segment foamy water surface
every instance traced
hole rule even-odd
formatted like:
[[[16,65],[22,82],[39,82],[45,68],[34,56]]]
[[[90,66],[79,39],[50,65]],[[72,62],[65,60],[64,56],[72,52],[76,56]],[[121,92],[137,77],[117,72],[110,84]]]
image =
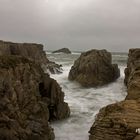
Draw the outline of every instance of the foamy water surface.
[[[74,62],[79,56],[80,54],[77,53],[73,54],[51,54],[51,53],[47,55],[49,59],[63,65],[63,73],[58,75],[57,74],[53,75],[50,76],[55,79],[56,79],[62,88],[65,93],[65,101],[68,103],[71,110],[71,114],[69,118],[61,121],[57,121],[52,123],[51,124],[54,129],[55,135],[55,140],[88,140],[88,136],[89,136],[88,132],[94,121],[95,115],[98,113],[99,109],[109,104],[114,103],[120,101],[124,99],[126,95],[126,88],[123,83],[124,77],[124,69],[126,66],[127,55],[125,54],[114,54],[113,57],[113,62],[118,63],[119,67],[121,71],[121,75],[120,78],[115,81],[115,82],[100,88],[85,88],[81,87],[78,83],[69,81],[68,78],[68,74],[70,69]]]

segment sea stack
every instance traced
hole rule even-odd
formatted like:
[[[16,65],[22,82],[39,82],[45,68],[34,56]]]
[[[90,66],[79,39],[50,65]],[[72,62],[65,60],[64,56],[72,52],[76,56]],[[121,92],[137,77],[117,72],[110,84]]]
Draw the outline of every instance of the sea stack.
[[[90,133],[89,140],[136,140],[140,140],[140,88],[139,84],[140,78],[140,49],[130,49],[127,67],[125,71],[125,84],[127,85],[128,93],[127,97],[124,101],[109,105],[101,109],[96,117],[95,121],[91,128],[89,132]]]
[[[112,64],[112,58],[111,53],[105,50],[96,50],[95,49],[82,53],[80,57],[75,61],[73,66],[72,66],[70,71],[69,74],[68,79],[73,81],[74,80],[81,84],[82,86],[87,87],[91,87],[102,86],[111,82],[117,79],[120,75],[120,71],[117,64]]]

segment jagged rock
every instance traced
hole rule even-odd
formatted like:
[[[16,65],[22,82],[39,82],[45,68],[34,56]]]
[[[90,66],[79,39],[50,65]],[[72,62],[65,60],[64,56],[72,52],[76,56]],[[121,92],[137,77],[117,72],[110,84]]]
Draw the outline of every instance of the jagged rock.
[[[55,64],[57,63],[52,62],[47,59],[45,51],[43,51],[43,46],[42,44],[28,43],[16,43],[10,42],[0,41],[0,55],[18,55],[28,58],[28,59],[33,61],[41,65],[43,69],[47,71],[46,69],[50,70],[48,71],[54,74],[55,72],[60,73],[62,73],[62,70],[61,65]]]
[[[43,69],[46,71],[48,72],[46,73],[57,74],[61,74],[63,71],[62,65],[56,64],[55,62],[49,61],[50,62],[46,64]]]
[[[129,53],[128,64],[127,62],[127,67],[125,70],[125,79],[124,81],[127,86],[128,92],[128,94],[125,100],[121,102],[110,105],[101,109],[95,120],[95,121],[89,132],[90,134],[89,140],[139,140],[140,138],[140,84],[139,86],[140,80],[140,49],[130,49]]]
[[[95,122],[91,128],[89,132],[90,132],[89,140],[136,140],[136,136],[138,139],[138,134],[136,131],[139,127],[140,129],[140,100],[127,100],[122,102],[110,105],[104,108],[102,108],[96,118]]]
[[[111,53],[110,53],[105,50],[91,50],[84,53],[82,53],[80,57],[75,61],[73,66],[71,68],[68,79],[70,80],[74,80],[80,83],[82,86],[89,87],[101,86],[109,83],[117,79],[120,75],[120,71],[117,64],[112,64],[112,58]]]
[[[52,52],[53,53],[60,53],[71,54],[71,51],[67,48],[63,48]]]
[[[48,120],[61,119],[69,116],[69,109],[68,105],[64,101],[64,93],[62,92],[60,87],[55,80],[51,79],[48,74],[45,74],[41,67],[37,64],[23,57],[17,56],[10,56],[0,56],[0,140],[54,140],[54,134],[52,129],[49,125]],[[63,108],[60,107],[63,106]]]
[[[140,98],[140,83],[139,85],[140,81],[140,49],[130,49],[129,52],[129,56],[127,64],[127,68],[125,70],[125,79],[124,81],[126,85],[128,88],[128,94],[126,98],[127,99],[136,99]]]

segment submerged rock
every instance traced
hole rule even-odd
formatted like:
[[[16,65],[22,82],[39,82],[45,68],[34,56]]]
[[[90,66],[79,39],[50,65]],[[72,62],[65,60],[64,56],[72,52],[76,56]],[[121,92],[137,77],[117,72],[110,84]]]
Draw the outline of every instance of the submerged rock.
[[[63,48],[52,52],[53,53],[60,53],[71,54],[71,51],[67,48]]]
[[[106,106],[100,110],[98,115],[97,115],[94,123],[89,132],[90,133],[89,140],[139,140],[140,138],[140,83],[140,49],[130,49],[129,53],[128,64],[127,62],[127,67],[125,70],[125,84],[127,85],[128,93],[128,94],[125,100],[121,102]]]
[[[117,79],[120,75],[120,71],[117,64],[112,64],[112,58],[111,53],[110,53],[105,50],[91,50],[84,53],[82,53],[80,57],[75,61],[73,66],[72,66],[70,71],[69,74],[68,79],[70,80],[74,80],[80,83],[82,86],[89,87],[101,86],[109,83]]]
[[[56,63],[52,62],[47,59],[45,51],[43,51],[43,46],[42,44],[28,43],[16,43],[10,42],[0,41],[0,55],[18,55],[28,58],[30,60],[35,62],[36,63],[40,64],[44,70],[48,69],[51,73],[57,72],[58,73],[62,73],[62,70],[61,65],[56,64]],[[53,65],[51,64],[53,63]]]
[[[64,102],[64,94],[59,86],[56,81],[50,78],[48,74],[45,74],[41,67],[37,64],[23,57],[17,56],[10,56],[0,56],[0,140],[54,140],[54,133],[52,129],[49,125],[48,120],[56,120],[64,118],[69,116],[70,111],[67,103]]]

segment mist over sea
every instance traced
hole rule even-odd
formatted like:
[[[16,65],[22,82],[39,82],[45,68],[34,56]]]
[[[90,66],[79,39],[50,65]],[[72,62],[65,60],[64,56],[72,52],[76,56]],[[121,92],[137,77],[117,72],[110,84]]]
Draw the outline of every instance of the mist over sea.
[[[98,88],[85,88],[81,87],[78,83],[69,81],[68,78],[68,74],[70,69],[74,62],[80,55],[80,53],[64,54],[56,54],[48,53],[47,51],[47,56],[49,60],[53,61],[59,64],[62,64],[63,68],[63,72],[64,73],[60,74],[51,75],[52,78],[56,79],[62,88],[62,89],[65,93],[65,100],[69,105],[71,110],[71,114],[69,118],[61,121],[57,121],[52,123],[51,124],[54,129],[56,140],[88,140],[88,132],[94,121],[96,115],[101,108],[109,104],[114,103],[115,103],[124,99],[126,95],[126,88],[123,83],[124,79],[124,70],[126,66],[127,60],[127,54],[123,53],[112,53],[112,57],[113,63],[117,63],[120,69],[120,78],[118,79],[114,82],[105,86]]]

